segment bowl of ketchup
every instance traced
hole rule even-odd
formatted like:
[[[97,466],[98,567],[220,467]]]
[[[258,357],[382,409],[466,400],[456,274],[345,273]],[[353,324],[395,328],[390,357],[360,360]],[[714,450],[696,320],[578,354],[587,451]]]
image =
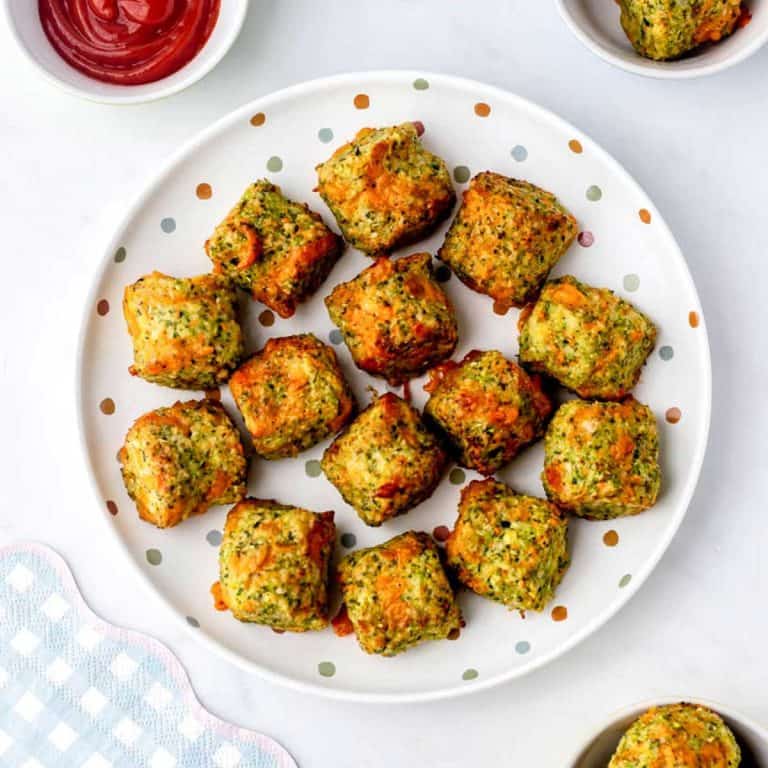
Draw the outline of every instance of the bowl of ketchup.
[[[97,101],[112,103],[135,103],[157,99],[182,90],[200,79],[217,64],[233,44],[242,26],[248,6],[248,0],[0,0],[4,5],[12,32],[29,59],[51,80],[71,93]]]

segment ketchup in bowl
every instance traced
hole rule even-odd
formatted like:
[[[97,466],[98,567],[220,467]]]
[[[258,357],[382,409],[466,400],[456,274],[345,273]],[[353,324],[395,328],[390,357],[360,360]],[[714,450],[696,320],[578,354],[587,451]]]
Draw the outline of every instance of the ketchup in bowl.
[[[38,0],[40,18],[47,37],[61,57],[79,71],[97,80],[120,85],[137,85],[157,81],[177,71],[197,55],[209,37],[217,21],[220,0]]]

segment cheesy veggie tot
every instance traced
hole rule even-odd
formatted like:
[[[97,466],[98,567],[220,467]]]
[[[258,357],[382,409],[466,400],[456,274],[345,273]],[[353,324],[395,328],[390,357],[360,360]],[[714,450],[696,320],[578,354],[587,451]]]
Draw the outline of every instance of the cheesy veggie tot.
[[[360,647],[367,653],[393,656],[424,641],[442,639],[459,630],[461,618],[454,594],[442,566],[436,545],[427,533],[409,531],[377,546],[356,551],[346,556],[337,567],[344,605]]]
[[[430,496],[440,480],[446,461],[446,455],[415,409],[394,394],[388,393],[375,399],[325,451],[321,463],[325,475],[366,524],[376,526],[393,517],[409,510]]]
[[[227,380],[241,358],[243,350],[242,332],[236,317],[236,291],[228,280],[214,275],[205,275],[189,278],[175,278],[156,271],[143,277],[125,289],[123,304],[124,315],[133,344],[134,362],[128,372],[151,382],[180,389],[212,389]]]
[[[273,501],[248,498],[237,505],[228,513],[219,554],[221,598],[236,619],[245,622],[252,622],[287,631],[299,632],[324,629],[328,624],[328,590],[329,564],[335,540],[334,512],[317,513]]]
[[[655,345],[656,329],[650,319],[628,302],[618,297],[608,289],[596,288],[580,282],[572,276],[565,276],[546,283],[536,303],[520,314],[519,360],[536,370],[549,375],[584,398],[617,400],[629,393],[638,381],[643,365]]]
[[[552,409],[551,401],[543,391],[539,376],[530,376],[519,366],[503,357],[500,352],[472,350],[458,365],[450,362],[431,370],[432,380],[427,386],[431,394],[424,411],[425,419],[447,440],[459,464],[485,474],[491,474],[511,460],[522,448],[543,435],[545,422]]]
[[[564,403],[558,410],[550,423],[545,436],[545,460],[542,481],[548,498],[561,508],[588,519],[608,519],[640,513],[654,505],[658,496],[661,480],[657,426],[654,415],[649,408],[630,397],[622,403],[590,402],[575,400]]]
[[[124,483],[129,496],[135,501],[140,518],[161,528],[173,526],[193,515],[203,513],[211,506],[237,502],[245,496],[247,464],[238,432],[220,403],[212,400],[181,402],[149,412],[137,419],[129,430],[119,456]]]
[[[340,430],[353,417],[356,407],[355,400],[340,368],[334,351],[311,334],[269,339],[263,349],[239,367],[230,380],[230,391],[251,435],[256,452],[264,458],[271,459],[294,456]]]
[[[518,494],[502,483],[490,478],[483,481],[473,481],[462,490],[458,517],[454,529],[446,542],[447,564],[456,570],[460,582],[478,594],[520,611],[541,611],[552,598],[570,562],[567,547],[567,518],[554,505],[545,500]]]
[[[621,10],[621,24],[628,38],[637,52],[645,57],[657,60],[676,59],[706,42],[717,42],[734,31],[742,14],[742,0],[618,0]]]
[[[438,258],[445,262],[468,287],[495,300],[498,308],[518,307],[535,298],[550,271],[570,246],[579,231],[576,219],[552,194],[528,182],[511,178],[492,172],[484,172],[475,176],[463,194],[463,202],[438,253]]]
[[[738,768],[741,764],[741,750],[732,732],[719,715],[707,708],[696,704],[680,703],[651,708],[637,719],[624,734],[607,768],[637,768],[641,766],[652,768]]]
[[[376,129],[362,128],[352,141],[338,148],[329,160],[317,166],[318,180],[317,190],[332,212],[347,242],[371,256],[384,254],[425,237],[450,213],[455,201],[455,195],[445,163],[438,157],[424,149],[419,139],[421,127],[409,122],[401,125]]]
[[[298,304],[307,299],[327,277],[342,252],[343,241],[325,225],[320,215],[310,210],[307,205],[289,200],[282,193],[279,187],[266,180],[260,180],[248,187],[238,203],[218,226],[205,245],[206,251],[214,266],[214,271],[227,275],[240,287],[284,318],[292,316]]]
[[[339,284],[325,301],[331,319],[339,328],[356,365],[372,375],[386,378],[394,386],[422,373],[429,367],[449,357],[455,349],[458,339],[457,321],[452,304],[432,275],[431,258],[426,252],[394,260],[380,258],[351,281]]]

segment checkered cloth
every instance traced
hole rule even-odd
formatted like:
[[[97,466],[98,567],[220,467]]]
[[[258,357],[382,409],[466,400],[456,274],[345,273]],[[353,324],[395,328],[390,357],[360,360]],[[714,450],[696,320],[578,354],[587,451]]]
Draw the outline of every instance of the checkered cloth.
[[[64,561],[50,549],[36,544],[21,544],[0,549],[0,765],[16,768],[111,768],[296,768],[295,762],[277,743],[262,735],[227,724],[203,709],[196,699],[183,668],[167,648],[148,637],[110,625],[96,617],[85,604]]]

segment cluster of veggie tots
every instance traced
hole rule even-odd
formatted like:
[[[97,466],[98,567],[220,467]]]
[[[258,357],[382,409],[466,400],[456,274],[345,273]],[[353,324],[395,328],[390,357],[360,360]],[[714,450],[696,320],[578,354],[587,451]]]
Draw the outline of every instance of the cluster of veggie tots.
[[[335,435],[320,464],[327,478],[366,524],[377,527],[430,497],[451,459],[489,477],[535,440],[545,437],[544,499],[522,495],[492,478],[472,482],[462,490],[456,523],[442,551],[427,533],[410,531],[374,547],[352,552],[334,570],[344,604],[333,623],[338,634],[354,633],[365,652],[393,655],[423,641],[456,635],[461,622],[454,589],[456,583],[518,611],[540,611],[550,601],[569,563],[566,511],[591,520],[634,514],[655,504],[660,480],[656,424],[651,410],[628,396],[655,341],[655,327],[642,313],[610,292],[568,277],[546,280],[579,231],[575,219],[549,191],[487,171],[472,178],[438,255],[466,285],[505,308],[520,307],[520,365],[494,350],[473,350],[459,362],[449,362],[459,339],[454,307],[432,274],[431,256],[424,252],[392,260],[388,253],[431,233],[450,213],[456,199],[445,163],[421,145],[421,123],[363,130],[318,167],[318,192],[331,210],[345,240],[375,259],[356,278],[336,286],[324,301],[358,368],[397,385],[430,370],[429,397],[423,414],[392,392],[377,397],[360,412],[333,350],[310,334],[270,339],[261,350],[243,362],[243,337],[236,315],[236,286],[286,318],[321,285],[342,253],[344,241],[305,205],[289,200],[268,180],[253,183],[206,243],[214,273],[186,279],[151,273],[125,289],[124,312],[135,350],[131,373],[158,384],[183,389],[211,389],[227,381],[258,455],[268,460],[289,457]],[[160,527],[172,526],[217,504],[235,503],[227,519],[220,551],[219,598],[237,619],[292,631],[320,630],[330,624],[329,589],[336,535],[332,512],[316,513],[270,500],[246,499],[246,462],[239,432],[218,400],[181,402],[142,415],[129,430],[120,457],[125,484],[143,519]],[[556,410],[540,375],[544,374],[581,396]]]

